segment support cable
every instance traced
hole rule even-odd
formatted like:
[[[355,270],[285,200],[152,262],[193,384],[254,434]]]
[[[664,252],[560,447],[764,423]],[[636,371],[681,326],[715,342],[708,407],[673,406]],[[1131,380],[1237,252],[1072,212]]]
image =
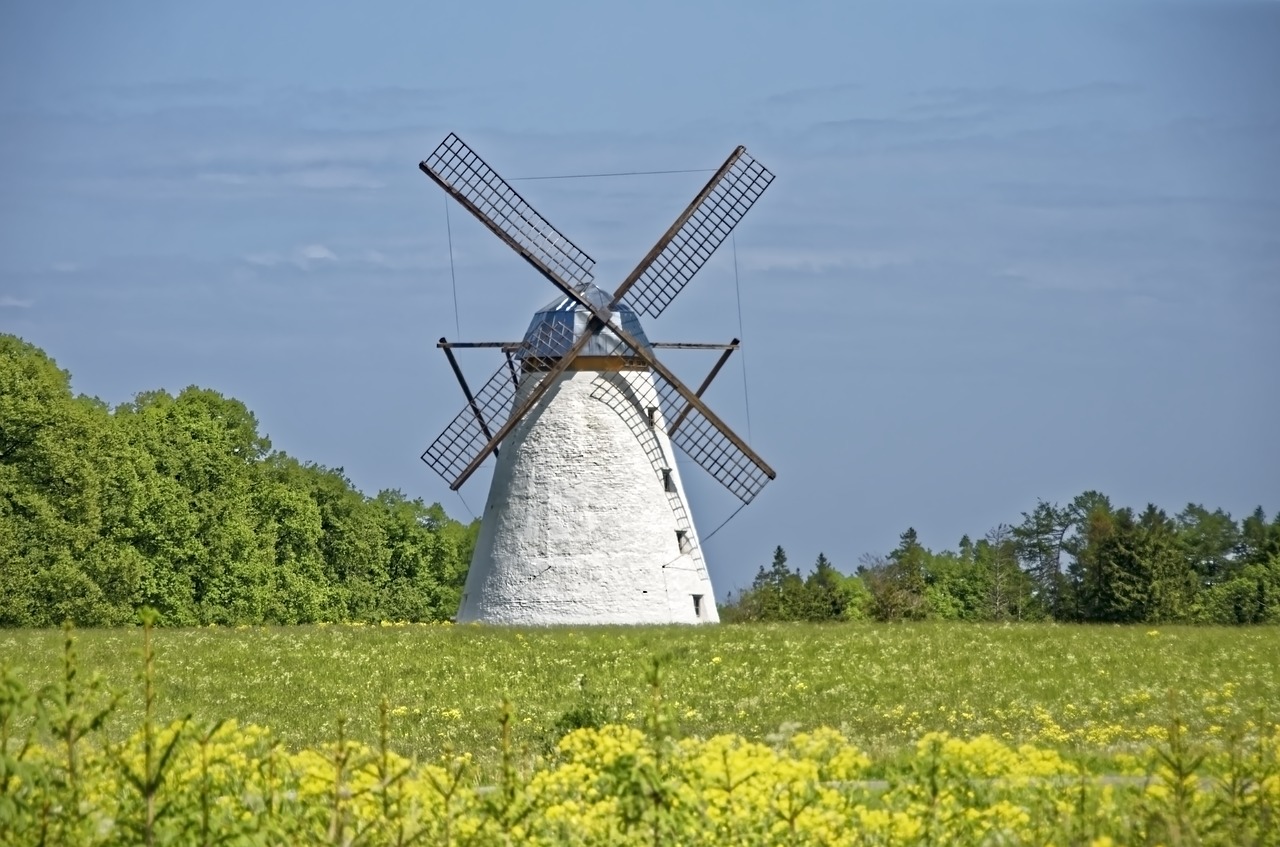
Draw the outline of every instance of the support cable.
[[[555,175],[546,175],[519,177],[512,178],[508,181],[525,181],[571,179],[600,178],[647,175],[658,175],[713,172],[717,168],[707,168],[703,169],[683,169],[669,170],[635,171],[604,173],[594,173]]]
[[[741,503],[733,513],[731,514],[706,536],[698,539],[698,549],[700,549],[703,543],[709,540],[740,513],[747,503]],[[697,571],[697,568],[671,568],[671,566],[689,554],[681,553],[680,555],[663,565],[662,569]],[[705,558],[704,557],[702,570],[706,571]]]
[[[745,337],[743,327],[742,308],[736,245],[736,236],[732,236],[732,247],[735,288],[737,303],[737,312],[739,327],[738,337],[741,341],[739,349],[739,357],[743,379],[744,401],[748,436],[747,440],[748,444],[752,444],[751,419],[746,362]]]
[[[703,542],[708,541],[735,517],[736,517],[747,504],[742,502],[736,510],[710,533],[700,540]]]
[[[446,223],[452,288],[455,319],[455,327],[458,337],[461,337],[456,277],[452,241],[450,215],[449,208],[450,202],[450,198],[446,195],[444,199],[445,203]]]
[[[699,538],[698,548],[713,537],[732,520],[746,507],[747,503],[741,503],[731,514],[706,536]],[[669,568],[687,554],[684,553],[662,566],[663,570]],[[695,569],[687,569],[673,568],[673,570],[697,570]],[[705,557],[702,564],[705,571]]]
[[[455,491],[464,508],[473,520],[474,522],[477,518],[473,511],[470,508],[460,491]]]

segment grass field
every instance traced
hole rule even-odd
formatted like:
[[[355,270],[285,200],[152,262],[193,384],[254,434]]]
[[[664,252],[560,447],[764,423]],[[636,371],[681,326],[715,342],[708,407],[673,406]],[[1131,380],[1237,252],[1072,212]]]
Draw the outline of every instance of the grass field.
[[[877,761],[890,761],[930,730],[967,738],[987,733],[1011,745],[1029,742],[1090,763],[1092,771],[1132,769],[1131,755],[1161,736],[1175,711],[1195,737],[1212,738],[1246,725],[1256,727],[1280,719],[1280,628],[1138,628],[1041,625],[875,625],[867,624],[515,630],[454,626],[310,627],[154,631],[160,721],[191,714],[200,721],[229,718],[266,727],[293,749],[330,742],[342,717],[348,737],[371,744],[378,735],[380,701],[388,700],[392,746],[401,754],[428,760],[447,750],[472,752],[482,774],[491,773],[497,759],[500,701],[505,694],[514,703],[513,746],[533,756],[547,751],[567,727],[585,723],[641,725],[651,697],[646,675],[655,657],[663,663],[663,695],[684,734],[703,736],[730,732],[761,741],[782,728],[836,727]],[[75,633],[81,677],[100,674],[108,688],[125,694],[107,730],[121,735],[136,730],[141,718],[141,630],[88,630]],[[62,633],[47,631],[2,631],[0,661],[31,689],[55,682],[61,674]]]

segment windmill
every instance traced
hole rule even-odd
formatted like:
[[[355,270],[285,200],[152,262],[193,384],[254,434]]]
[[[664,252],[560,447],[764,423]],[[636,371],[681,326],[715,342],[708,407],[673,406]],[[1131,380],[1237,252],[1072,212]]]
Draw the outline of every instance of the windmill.
[[[637,266],[610,295],[594,285],[594,260],[557,230],[455,134],[450,134],[419,168],[556,287],[560,296],[537,312],[519,342],[440,342],[467,402],[421,457],[457,491],[491,454],[497,456],[494,473],[457,620],[533,624],[718,622],[712,588],[672,450],[675,445],[746,505],[776,473],[702,401],[702,395],[738,344],[650,343],[637,314],[658,317],[715,251],[774,178],[739,145]],[[661,348],[720,350],[720,358],[695,392],[654,355]],[[453,353],[460,348],[497,348],[507,360],[473,393]]]

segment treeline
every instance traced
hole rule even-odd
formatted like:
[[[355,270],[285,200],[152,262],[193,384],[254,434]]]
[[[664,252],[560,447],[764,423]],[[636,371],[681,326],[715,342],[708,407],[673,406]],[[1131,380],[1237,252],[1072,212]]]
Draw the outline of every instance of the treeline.
[[[1089,490],[1064,506],[1042,501],[1016,525],[1000,525],[975,543],[965,535],[955,551],[934,552],[920,544],[914,528],[902,533],[898,547],[885,556],[866,556],[852,576],[838,572],[822,553],[807,576],[789,568],[785,551],[778,546],[770,566],[760,568],[752,584],[720,609],[724,620],[948,620],[993,621],[1050,619],[1075,622],[1252,624],[1280,622],[1280,513],[1269,522],[1261,507],[1239,522],[1224,511],[1191,504],[1173,517],[1151,504],[1139,514],[1129,507],[1115,507],[1106,495]]]
[[[388,490],[367,498],[338,470],[305,463],[273,449],[242,402],[193,386],[173,396],[163,391],[146,392],[113,409],[98,400],[72,394],[69,375],[37,348],[12,335],[0,335],[0,627],[58,625],[68,618],[80,626],[108,626],[132,622],[143,605],[159,610],[163,624],[178,625],[446,619],[455,613],[479,524],[463,525],[447,517],[442,509]]]
[[[71,392],[70,379],[44,352],[14,336],[0,334],[0,626],[115,625],[135,621],[137,609],[150,605],[171,625],[447,619],[455,613],[479,525],[450,520],[441,508],[390,490],[366,498],[342,473],[275,452],[242,402],[193,386],[173,396],[163,391],[145,392],[115,408]],[[1269,521],[1260,507],[1242,521],[1193,503],[1172,517],[1151,504],[1139,513],[1090,490],[1064,506],[1042,501],[1016,525],[1000,525],[975,542],[964,536],[955,550],[930,551],[909,528],[886,556],[864,557],[855,574],[843,574],[821,554],[807,575],[791,567],[781,546],[751,584],[720,609],[724,620],[912,620],[1280,623],[1280,513]]]

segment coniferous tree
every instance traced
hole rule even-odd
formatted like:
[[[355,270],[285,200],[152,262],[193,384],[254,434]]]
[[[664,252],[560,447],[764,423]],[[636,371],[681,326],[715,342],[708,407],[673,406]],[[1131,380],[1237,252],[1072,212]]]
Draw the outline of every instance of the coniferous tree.
[[[1196,573],[1189,565],[1179,542],[1177,524],[1153,504],[1149,504],[1137,521],[1136,559],[1140,562],[1140,574],[1146,581],[1142,620],[1146,622],[1169,622],[1189,619],[1197,589]]]
[[[1178,538],[1188,565],[1194,572],[1201,587],[1208,588],[1230,578],[1236,566],[1235,554],[1240,542],[1240,532],[1235,520],[1221,509],[1210,512],[1200,504],[1188,504],[1176,517]]]
[[[989,531],[984,540],[987,546],[989,575],[984,619],[999,621],[1024,618],[1028,613],[1030,579],[1019,567],[1016,541],[1011,526],[1001,524]]]
[[[1067,535],[1078,519],[1076,512],[1071,507],[1064,508],[1041,500],[1031,513],[1022,512],[1023,522],[1011,530],[1018,558],[1035,583],[1040,602],[1053,614],[1062,616],[1068,613],[1070,590],[1067,577],[1063,572],[1063,552]]]
[[[814,568],[804,582],[804,598],[802,608],[802,617],[807,620],[818,621],[841,620],[844,615],[846,598],[842,589],[843,578],[831,564],[824,554],[820,552],[815,563]]]
[[[790,570],[786,553],[780,545],[775,548],[771,564],[767,570],[762,566],[752,586],[752,594],[754,599],[755,615],[760,620],[778,621],[798,618],[801,591],[803,584],[798,572]]]
[[[874,562],[867,572],[868,586],[872,595],[872,614],[878,620],[919,620],[929,617],[929,607],[926,595],[927,581],[926,559],[928,553],[919,542],[915,528],[908,528],[900,537],[899,545],[882,561]]]

